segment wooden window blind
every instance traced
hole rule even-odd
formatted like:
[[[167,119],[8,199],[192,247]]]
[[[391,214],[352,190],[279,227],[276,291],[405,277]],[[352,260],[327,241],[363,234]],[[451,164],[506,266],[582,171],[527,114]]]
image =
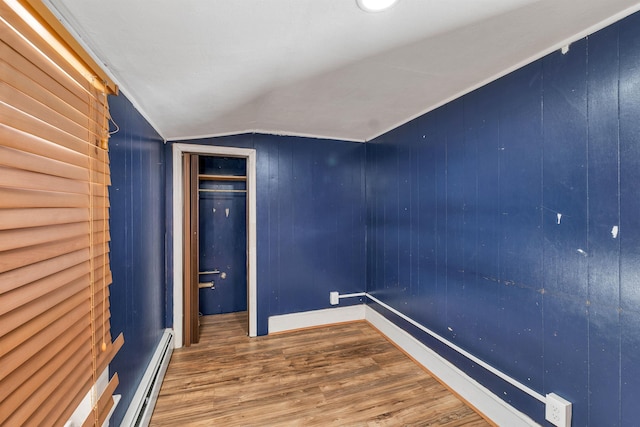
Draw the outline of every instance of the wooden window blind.
[[[109,287],[112,279],[109,263],[109,220],[108,93],[115,93],[116,88],[70,37],[42,4],[34,0],[0,0],[0,425],[64,425],[88,393],[92,393],[93,408],[84,425],[102,425],[113,403],[111,396],[119,380],[116,373],[100,397],[96,389],[97,380],[124,342],[121,334],[113,343],[110,334]]]

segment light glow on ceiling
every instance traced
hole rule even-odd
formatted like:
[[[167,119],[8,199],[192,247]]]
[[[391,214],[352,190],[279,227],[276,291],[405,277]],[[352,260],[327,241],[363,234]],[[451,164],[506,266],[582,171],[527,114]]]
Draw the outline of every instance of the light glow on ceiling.
[[[393,6],[398,0],[357,0],[358,6],[363,10],[369,12],[378,12],[383,11]]]

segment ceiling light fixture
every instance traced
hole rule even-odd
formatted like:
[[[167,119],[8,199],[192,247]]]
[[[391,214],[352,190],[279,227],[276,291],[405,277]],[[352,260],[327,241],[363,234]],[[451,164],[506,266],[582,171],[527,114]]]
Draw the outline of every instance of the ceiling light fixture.
[[[393,6],[398,0],[356,0],[359,7],[363,10],[367,12],[378,12],[383,11]]]

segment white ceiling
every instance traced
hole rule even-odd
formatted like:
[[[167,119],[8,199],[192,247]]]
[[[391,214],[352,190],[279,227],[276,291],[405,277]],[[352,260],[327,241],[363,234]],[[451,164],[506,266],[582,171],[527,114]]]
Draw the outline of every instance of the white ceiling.
[[[369,140],[452,99],[640,9],[639,0],[400,0],[391,10],[381,13],[367,13],[358,9],[354,0],[55,0],[45,1],[99,60],[129,98],[165,139],[172,140],[256,131],[267,133],[321,137],[360,141]]]

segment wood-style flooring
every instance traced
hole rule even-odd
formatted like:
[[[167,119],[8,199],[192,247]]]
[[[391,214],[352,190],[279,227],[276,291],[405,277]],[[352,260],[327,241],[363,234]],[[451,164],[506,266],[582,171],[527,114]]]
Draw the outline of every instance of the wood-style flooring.
[[[151,421],[153,426],[488,426],[487,422],[387,340],[366,322],[357,322],[303,330],[256,338],[247,338],[246,312],[202,317],[200,344],[174,350]]]

